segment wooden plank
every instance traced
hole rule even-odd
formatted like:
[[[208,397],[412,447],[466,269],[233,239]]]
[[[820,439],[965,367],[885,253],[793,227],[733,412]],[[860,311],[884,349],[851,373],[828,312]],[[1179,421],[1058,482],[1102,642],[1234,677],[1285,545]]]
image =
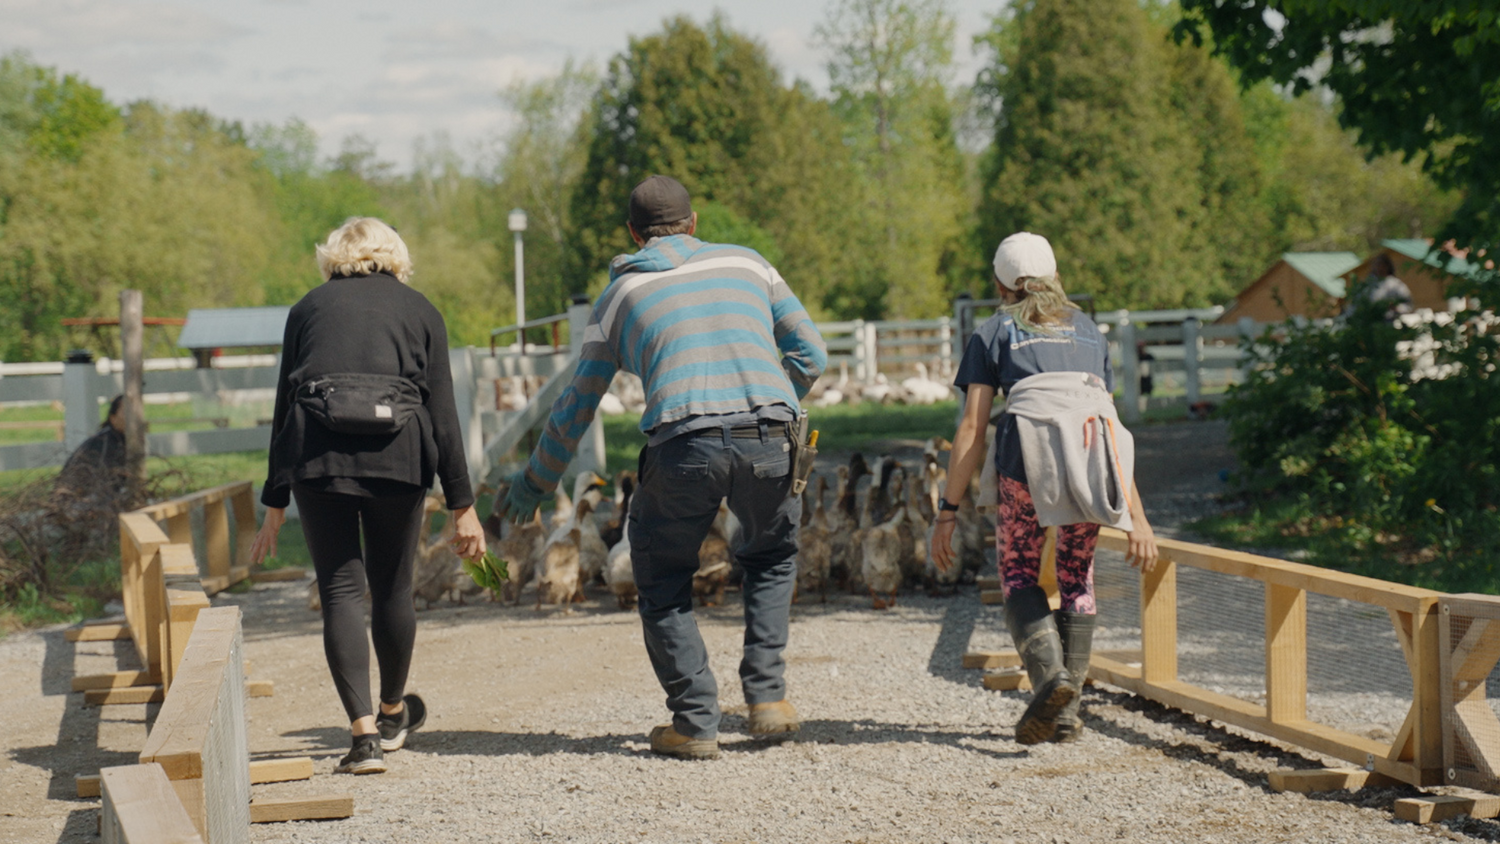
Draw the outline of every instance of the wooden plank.
[[[284,568],[266,571],[253,571],[250,575],[250,579],[255,583],[284,582],[305,580],[313,573],[309,570],[300,568]]]
[[[1274,770],[1268,776],[1270,788],[1278,792],[1309,793],[1345,790],[1356,790],[1366,787],[1381,787],[1397,785],[1398,781],[1385,775],[1358,768],[1336,768],[1332,769]]]
[[[150,519],[163,521],[168,520],[175,516],[210,503],[222,501],[243,489],[250,489],[253,485],[247,481],[239,481],[218,486],[142,508],[136,512],[148,515]]]
[[[249,761],[249,775],[251,784],[260,784],[304,780],[310,779],[313,775],[313,760],[309,757],[289,757]],[[100,775],[77,775],[74,780],[78,798],[100,797]]]
[[[199,574],[197,562],[191,544],[174,543],[161,546],[158,550],[162,560],[163,578],[169,583],[180,583],[184,581],[197,581]]]
[[[1156,684],[1144,681],[1139,670],[1115,661],[1096,657],[1091,665],[1090,678],[1113,685],[1171,707],[1257,732],[1320,753],[1346,761],[1373,767],[1375,771],[1412,785],[1419,785],[1432,774],[1410,763],[1388,758],[1391,747],[1378,741],[1311,722],[1274,722],[1267,718],[1263,707],[1240,699],[1215,693],[1180,682]]]
[[[1000,590],[1002,586],[1000,578],[996,577],[987,576],[985,577],[978,577],[975,582],[977,587],[982,591],[989,590]]]
[[[1500,778],[1500,746],[1496,746],[1495,738],[1500,737],[1500,724],[1483,693],[1483,684],[1479,683],[1479,694],[1456,700],[1452,705],[1451,714],[1454,738],[1462,743],[1473,765],[1483,777],[1492,782]]]
[[[111,625],[115,624],[128,623],[126,617],[122,614],[118,614],[102,618],[86,620],[79,622],[81,626]]]
[[[248,573],[251,561],[251,550],[258,527],[252,486],[247,483],[231,491],[229,501],[233,513],[235,544],[233,565],[245,568]]]
[[[232,548],[230,542],[228,514],[223,499],[206,503],[204,507],[204,525],[206,572],[207,577],[229,577],[232,563]]]
[[[1003,605],[1004,601],[1004,596],[1002,590],[996,589],[994,590],[982,590],[980,594],[981,603],[985,605]]]
[[[999,652],[981,651],[965,653],[962,658],[962,667],[966,669],[985,669],[1015,667],[1022,664],[1019,655],[1015,650],[997,651]]]
[[[309,757],[288,757],[257,760],[249,761],[249,775],[251,784],[259,784],[310,779],[313,775],[313,760]]]
[[[159,762],[172,780],[190,816],[204,837],[215,843],[248,840],[249,760],[246,732],[243,651],[239,608],[231,606],[201,610],[171,688],[141,753],[141,760]]]
[[[1306,617],[1307,593],[1302,590],[1267,582],[1265,586],[1265,668],[1266,710],[1270,720],[1291,722],[1306,720],[1307,679],[1307,621]]]
[[[1465,815],[1476,818],[1493,818],[1500,814],[1500,797],[1491,795],[1473,796],[1434,796],[1415,798],[1404,798],[1396,800],[1392,811],[1397,819],[1419,824],[1436,823]]]
[[[1002,672],[985,674],[982,678],[982,684],[985,689],[993,691],[1007,691],[1030,690],[1031,685],[1027,671],[1006,671]]]
[[[191,511],[184,511],[173,515],[165,519],[167,526],[167,532],[172,543],[192,545],[193,539]]]
[[[65,640],[72,642],[85,642],[122,640],[131,638],[131,631],[128,624],[100,624],[88,626],[70,628],[65,631]]]
[[[152,679],[149,671],[135,670],[127,670],[98,674],[77,676],[72,679],[71,684],[72,691],[83,691],[133,686],[151,685]]]
[[[1012,649],[1002,651],[976,651],[965,653],[962,658],[962,667],[968,669],[989,669],[1013,667],[1021,665],[1019,654]],[[1103,657],[1122,661],[1140,663],[1142,652],[1138,649],[1101,649],[1093,652],[1092,658]]]
[[[1142,676],[1145,680],[1155,683],[1174,682],[1177,678],[1177,605],[1175,564],[1169,559],[1159,559],[1152,571],[1144,573],[1141,579]]]
[[[1438,598],[1442,593],[1318,567],[1159,537],[1157,543],[1162,559],[1183,565],[1266,582],[1407,612],[1419,611],[1426,601]],[[1111,528],[1100,528],[1099,547],[1124,552],[1129,548],[1125,532]]]
[[[1420,785],[1436,785],[1444,782],[1442,683],[1441,657],[1442,641],[1438,598],[1423,603],[1412,616],[1411,647],[1408,664],[1413,683],[1413,697],[1411,711],[1414,715],[1411,762],[1423,773]],[[1398,746],[1394,750],[1399,754],[1404,749]]]
[[[85,705],[137,704],[159,702],[164,699],[165,693],[161,685],[96,689],[85,692]]]
[[[159,765],[130,765],[102,769],[100,776],[100,793],[103,799],[100,826],[101,837],[106,844],[203,844],[203,840]]]
[[[166,590],[168,609],[166,640],[167,645],[162,666],[163,683],[169,688],[177,672],[199,614],[210,607],[210,601],[201,589],[173,587]]]
[[[148,558],[143,556],[139,582],[141,614],[139,618],[131,621],[132,629],[137,645],[144,648],[143,662],[151,673],[159,679],[162,675],[162,663],[164,655],[167,620],[166,596],[160,549],[158,545]]]
[[[252,680],[245,683],[246,692],[248,697],[269,697],[274,695],[274,681],[264,680]]]
[[[302,798],[274,799],[256,798],[249,805],[251,823],[265,823],[320,819],[338,819],[351,817],[354,811],[353,795],[341,794]]]

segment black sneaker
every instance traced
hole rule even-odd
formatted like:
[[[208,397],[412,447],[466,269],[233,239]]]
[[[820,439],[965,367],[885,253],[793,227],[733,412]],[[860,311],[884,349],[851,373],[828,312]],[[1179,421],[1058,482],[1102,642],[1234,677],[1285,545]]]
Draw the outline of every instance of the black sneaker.
[[[352,749],[341,761],[334,771],[338,773],[367,774],[383,773],[387,770],[380,744],[379,736],[375,734],[365,734],[353,737]]]
[[[395,715],[378,714],[376,721],[380,737],[380,749],[389,752],[401,749],[404,745],[408,735],[423,726],[427,714],[425,704],[418,694],[408,694],[403,697],[403,710]]]

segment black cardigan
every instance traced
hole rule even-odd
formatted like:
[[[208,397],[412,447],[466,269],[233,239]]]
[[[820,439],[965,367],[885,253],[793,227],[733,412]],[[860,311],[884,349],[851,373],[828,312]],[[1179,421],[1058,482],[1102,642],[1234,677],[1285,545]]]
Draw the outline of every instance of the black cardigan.
[[[391,479],[430,488],[435,474],[441,480],[449,509],[458,509],[474,503],[453,391],[445,323],[440,313],[424,296],[386,273],[335,278],[308,292],[290,311],[285,331],[273,423],[268,477],[260,500],[268,507],[286,507],[293,482],[330,477]],[[420,388],[424,406],[402,430],[392,435],[350,435],[330,431],[309,415],[292,397],[307,380],[334,373],[352,373],[405,376]]]

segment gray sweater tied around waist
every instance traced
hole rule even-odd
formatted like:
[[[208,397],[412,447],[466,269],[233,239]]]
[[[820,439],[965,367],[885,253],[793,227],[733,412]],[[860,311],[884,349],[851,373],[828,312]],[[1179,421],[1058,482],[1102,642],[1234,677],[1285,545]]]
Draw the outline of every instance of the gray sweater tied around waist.
[[[1090,522],[1129,531],[1134,527],[1128,507],[1134,467],[1134,439],[1120,421],[1112,397],[1095,374],[1081,372],[1049,372],[1029,376],[1016,383],[1007,397],[1006,411],[1016,417],[1027,477],[1039,524],[1044,527]]]

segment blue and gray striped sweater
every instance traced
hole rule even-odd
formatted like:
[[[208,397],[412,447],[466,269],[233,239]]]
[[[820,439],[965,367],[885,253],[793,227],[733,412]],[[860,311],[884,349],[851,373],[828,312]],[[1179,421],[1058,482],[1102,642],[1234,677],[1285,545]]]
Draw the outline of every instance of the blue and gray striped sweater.
[[[611,282],[598,301],[587,328],[574,381],[553,406],[542,437],[527,467],[530,480],[544,492],[554,489],[575,452],[616,372],[622,369],[642,377],[648,404],[639,426],[644,433],[694,417],[742,414],[779,404],[793,411],[827,365],[826,346],[803,306],[773,266],[751,248],[705,243],[685,234],[651,240],[638,253],[618,256],[611,264]]]

